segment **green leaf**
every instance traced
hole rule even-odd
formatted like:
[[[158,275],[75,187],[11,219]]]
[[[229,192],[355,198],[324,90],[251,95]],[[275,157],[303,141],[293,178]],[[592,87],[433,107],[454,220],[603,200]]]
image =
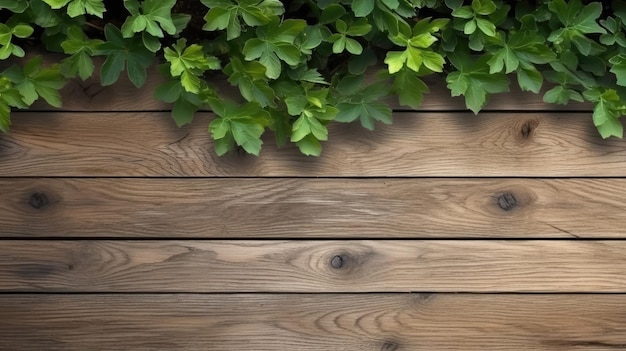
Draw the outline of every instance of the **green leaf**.
[[[543,82],[543,78],[540,72],[533,68],[531,69],[521,69],[517,71],[517,78],[519,86],[522,91],[530,91],[536,94],[539,93]]]
[[[98,17],[103,18],[103,14],[106,10],[104,5],[103,0],[42,0],[46,3],[53,9],[61,9],[67,5],[67,14],[72,18],[87,14],[94,15]]]
[[[354,55],[358,55],[362,54],[363,50],[363,48],[360,43],[355,40],[351,38],[345,38],[345,47],[348,52]]]
[[[504,92],[508,91],[508,87],[509,83],[506,75],[501,73],[491,74],[489,71],[488,56],[483,56],[476,60],[465,53],[460,53],[449,54],[450,61],[458,70],[449,74],[446,78],[452,96],[456,96],[465,95],[466,106],[476,114],[482,109],[486,103],[489,94]]]
[[[387,105],[380,102],[362,102],[358,103],[341,103],[337,105],[339,112],[335,120],[339,122],[351,122],[358,118],[360,120],[363,127],[369,130],[374,130],[374,121],[378,121],[387,124],[391,124],[392,120],[392,109]]]
[[[593,2],[583,8],[580,12],[572,21],[572,28],[576,29],[583,33],[600,33],[602,34],[607,32],[595,21],[601,16],[602,12],[602,4],[599,2]]]
[[[142,39],[137,37],[131,38],[124,38],[120,30],[112,24],[105,25],[105,35],[106,41],[98,46],[98,50],[101,55],[105,55],[106,59],[101,68],[101,85],[106,86],[111,85],[117,81],[121,72],[126,69],[128,77],[136,87],[140,87],[144,84],[147,77],[147,69],[153,62],[153,54],[143,44]]]
[[[306,22],[302,20],[285,20],[282,24],[276,19],[265,26],[258,29],[257,34],[258,37],[247,40],[244,46],[243,51],[246,60],[250,61],[258,59],[259,61],[266,69],[265,73],[268,78],[277,79],[282,71],[282,61],[292,66],[299,65],[302,53],[298,47],[293,44],[296,39],[306,28]]]
[[[124,4],[131,14],[122,25],[121,30],[125,38],[131,38],[136,33],[145,31],[153,36],[161,38],[164,37],[163,31],[170,35],[176,34],[177,30],[176,26],[173,21],[171,13],[173,7],[176,3],[176,0],[144,0],[138,7],[136,0],[129,1],[125,0]]]
[[[65,54],[70,54],[72,55],[62,60],[60,67],[64,75],[71,77],[78,75],[83,81],[92,76],[94,69],[94,63],[90,56],[94,55],[97,49],[102,42],[101,40],[92,39],[88,39],[79,27],[70,27],[67,32],[67,39],[60,44],[63,49]]]
[[[328,24],[334,22],[343,16],[346,12],[345,8],[339,4],[331,4],[322,11],[321,15],[319,20],[321,24]]]
[[[384,61],[388,66],[388,70],[390,74],[398,73],[404,66],[407,59],[406,52],[395,52],[391,51],[388,52]]]
[[[32,104],[40,97],[44,99],[50,106],[61,108],[61,96],[59,91],[65,84],[65,80],[61,73],[57,65],[45,68],[41,64],[42,60],[40,56],[30,59],[23,67],[14,66],[3,72],[4,76],[11,80],[15,87],[23,97],[23,101],[28,105]]]
[[[322,147],[319,141],[312,135],[308,135],[296,143],[301,153],[307,156],[320,156],[322,151]]]
[[[12,12],[15,13],[23,13],[29,6],[29,2],[26,0],[0,0],[0,9],[7,9]]]
[[[595,103],[593,115],[594,124],[603,138],[607,138],[611,136],[615,136],[619,138],[623,137],[623,124],[618,120],[626,107],[622,102],[616,91],[612,89],[608,89],[600,96],[599,100]]]
[[[249,26],[261,26],[267,24],[273,20],[277,20],[279,16],[283,14],[284,10],[282,3],[277,0],[265,0],[261,1],[255,0],[241,0],[236,3],[224,0],[201,0],[202,3],[210,9],[204,18],[206,23],[203,29],[209,31],[222,30],[226,29],[227,33],[227,40],[231,40],[237,38],[241,35],[242,29],[241,19]]]
[[[247,101],[256,102],[262,107],[271,106],[275,106],[275,95],[274,91],[269,85],[265,75],[266,68],[258,62],[254,61],[250,62],[243,62],[235,56],[223,70],[229,77],[228,81],[234,86],[238,87],[241,94]]]
[[[33,34],[34,30],[31,26],[23,24],[18,24],[12,28],[12,32],[16,37],[21,38],[27,38],[31,36]]]
[[[549,103],[560,104],[565,105],[571,100],[582,102],[583,98],[579,93],[572,89],[568,88],[564,86],[557,86],[547,91],[544,95],[543,101]]]
[[[220,155],[232,149],[234,143],[240,146],[247,152],[258,156],[262,145],[261,136],[264,132],[270,118],[269,113],[261,109],[259,105],[255,103],[247,103],[239,106],[232,103],[213,100],[210,105],[219,117],[213,120],[209,125],[209,129],[216,143],[216,152]]]
[[[474,13],[471,8],[470,6],[463,6],[455,8],[452,12],[452,16],[455,17],[465,19],[470,19],[474,17]]]
[[[495,37],[496,35],[496,28],[494,24],[487,20],[481,18],[477,18],[476,20],[476,24],[481,31],[486,35],[489,37]]]
[[[612,65],[609,71],[616,76],[617,80],[617,84],[621,86],[626,86],[626,54],[619,54],[609,59],[609,61]]]
[[[370,14],[374,9],[375,0],[353,0],[351,6],[352,10],[356,17],[364,17]]]
[[[395,75],[395,79],[392,88],[394,93],[398,94],[399,103],[404,106],[408,106],[412,108],[418,109],[421,105],[424,93],[428,93],[430,88],[419,78],[415,72],[407,69],[403,69]]]

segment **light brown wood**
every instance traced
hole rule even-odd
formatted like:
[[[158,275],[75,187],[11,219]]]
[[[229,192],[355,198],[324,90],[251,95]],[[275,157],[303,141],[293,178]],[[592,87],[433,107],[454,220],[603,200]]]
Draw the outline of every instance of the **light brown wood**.
[[[626,241],[413,241],[401,240],[351,241],[273,241],[47,241],[3,241],[0,257],[0,291],[9,292],[311,292],[408,292],[412,291],[455,292],[626,292]]]
[[[304,157],[292,146],[278,150],[269,136],[261,157],[231,155],[220,158],[212,151],[212,142],[206,128],[209,122],[209,115],[198,118],[192,126],[178,129],[166,113],[97,113],[91,114],[69,113],[27,113],[14,116],[15,126],[10,134],[0,136],[0,176],[435,176],[626,176],[626,140],[601,140],[588,114],[484,114],[481,118],[464,113],[454,114],[432,113],[428,114],[398,113],[393,126],[380,126],[373,134],[356,125],[334,125],[322,158],[316,159]]]
[[[154,111],[171,110],[171,105],[155,99],[153,95],[154,89],[164,81],[155,64],[149,71],[147,81],[143,87],[137,89],[127,78],[126,72],[122,72],[119,81],[113,86],[104,87],[100,86],[99,69],[103,60],[95,57],[96,69],[94,76],[86,81],[75,79],[70,80],[62,91],[63,101],[63,107],[59,110],[68,111]],[[592,107],[587,104],[573,102],[567,105],[548,104],[543,102],[543,94],[547,89],[543,89],[540,95],[521,91],[517,85],[516,80],[511,79],[511,93],[491,95],[483,111],[532,111],[544,111],[548,110],[557,111],[566,110],[591,111]],[[467,110],[463,97],[452,97],[446,84],[444,75],[433,75],[423,79],[430,88],[430,93],[426,94],[419,110],[430,111],[444,111]],[[224,75],[218,74],[208,78],[208,83],[223,96],[235,100],[242,100],[237,87],[231,86]],[[408,107],[400,106],[396,98],[392,97],[383,100],[395,109],[410,110]],[[56,110],[42,101],[33,105],[32,110]],[[58,62],[62,57],[48,57],[50,63]],[[373,76],[377,71],[373,69],[367,74]]]
[[[0,237],[143,237],[166,238],[299,238],[311,237],[342,238],[450,238],[473,237],[509,238],[623,238],[626,219],[624,200],[626,196],[626,179],[305,179],[119,179],[38,179],[0,178]]]
[[[476,295],[452,294],[280,295],[233,295],[0,295],[0,349],[16,351],[45,350],[49,351],[120,350],[174,350],[178,351],[233,350],[267,351],[286,350],[399,351],[468,350],[547,350],[551,351],[602,350],[623,350],[626,346],[626,295]]]

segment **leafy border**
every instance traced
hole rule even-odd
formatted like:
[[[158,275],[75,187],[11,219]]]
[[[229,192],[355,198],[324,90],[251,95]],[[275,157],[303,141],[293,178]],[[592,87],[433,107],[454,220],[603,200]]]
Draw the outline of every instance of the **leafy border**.
[[[298,0],[281,2],[277,0],[200,0],[206,11],[201,29],[190,26],[191,15],[176,13],[177,0],[124,0],[123,5],[127,13],[121,22],[106,18],[108,3],[104,0],[0,0],[0,12],[7,20],[0,24],[0,60],[25,56],[24,44],[36,38],[50,51],[67,55],[59,64],[44,66],[39,56],[0,72],[0,131],[9,131],[11,108],[27,108],[40,98],[55,108],[61,106],[60,90],[69,78],[89,79],[97,69],[92,57],[105,57],[99,69],[102,86],[113,85],[124,71],[135,87],[143,86],[155,56],[161,58],[160,70],[166,81],[155,89],[155,98],[173,104],[172,116],[178,126],[190,123],[198,110],[211,109],[217,115],[207,128],[215,141],[215,150],[220,156],[238,147],[257,156],[262,148],[262,136],[268,129],[274,132],[277,144],[295,143],[304,155],[320,156],[323,142],[328,139],[328,124],[333,121],[347,123],[359,120],[362,126],[373,131],[376,123],[392,123],[392,109],[380,100],[388,95],[396,95],[401,105],[418,109],[428,88],[422,77],[444,73],[452,96],[464,96],[467,108],[477,114],[487,103],[489,95],[509,91],[509,77],[514,74],[521,90],[539,94],[545,82],[551,87],[542,95],[546,103],[565,104],[572,100],[593,103],[593,121],[602,138],[624,136],[620,117],[626,113],[626,2],[614,1],[611,5],[577,0],[523,0],[512,2],[493,0]],[[229,82],[238,88],[242,99],[234,102],[221,96],[210,81],[217,72],[227,75]],[[365,72],[383,62],[387,66],[371,81],[365,80]]]

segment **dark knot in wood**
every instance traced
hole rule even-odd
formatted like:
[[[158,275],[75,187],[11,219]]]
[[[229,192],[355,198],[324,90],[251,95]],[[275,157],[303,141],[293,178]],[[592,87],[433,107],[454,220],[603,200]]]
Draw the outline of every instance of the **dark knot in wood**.
[[[345,263],[345,259],[341,256],[340,255],[336,255],[331,259],[330,263],[331,267],[337,269],[344,267]]]
[[[399,349],[399,345],[395,342],[389,341],[383,344],[381,348],[381,351],[395,351]]]
[[[537,127],[538,125],[538,121],[534,120],[527,120],[522,126],[521,131],[521,135],[523,139],[528,139],[532,136],[533,132]]]
[[[29,205],[34,208],[37,209],[41,209],[48,205],[49,202],[47,197],[45,193],[41,192],[32,193],[29,199]]]
[[[510,211],[516,207],[517,207],[518,203],[517,199],[515,197],[512,193],[505,193],[498,196],[497,199],[498,206],[503,210],[506,211]]]

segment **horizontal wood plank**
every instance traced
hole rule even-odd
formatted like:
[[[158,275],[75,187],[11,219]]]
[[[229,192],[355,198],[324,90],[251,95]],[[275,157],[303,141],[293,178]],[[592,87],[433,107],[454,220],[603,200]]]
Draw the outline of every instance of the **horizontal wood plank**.
[[[40,241],[3,241],[0,256],[0,291],[11,292],[313,292],[409,292],[413,291],[452,292],[626,292],[626,241],[415,241],[409,240],[387,241],[273,241]]]
[[[63,97],[63,106],[59,109],[53,108],[42,101],[37,102],[31,110],[93,111],[147,111],[170,110],[173,105],[165,103],[154,98],[154,89],[165,80],[154,65],[148,72],[146,83],[140,88],[135,87],[128,78],[125,72],[121,74],[118,82],[111,86],[102,87],[100,83],[99,68],[94,72],[94,76],[84,81],[77,78],[69,80],[61,92]],[[483,111],[533,111],[560,110],[583,111],[589,111],[593,108],[588,104],[573,102],[567,105],[548,104],[543,102],[543,95],[549,88],[543,88],[540,94],[534,94],[530,92],[522,92],[519,88],[515,79],[511,79],[511,92],[491,95]],[[465,102],[463,97],[452,97],[443,75],[434,75],[423,78],[431,90],[425,96],[419,110],[426,111],[441,111],[466,110]],[[208,83],[224,97],[236,100],[242,99],[237,87],[230,85],[225,75],[219,73],[210,77]],[[395,109],[409,110],[410,108],[399,105],[397,98],[391,97],[383,100]],[[47,59],[51,64],[59,61],[62,56],[47,55]],[[95,58],[96,67],[100,67],[103,62],[101,58]],[[376,74],[376,69],[372,69],[367,74],[372,77]]]
[[[476,295],[452,294],[276,295],[234,295],[0,295],[0,349],[16,351],[46,350],[50,351],[119,350],[174,350],[178,351],[207,350],[241,350],[260,351],[293,350],[394,351],[407,350],[544,350],[565,351],[588,350],[621,350],[626,348],[626,295]]]
[[[117,178],[111,179],[2,178],[0,182],[0,237],[85,237],[222,238],[325,238],[459,238],[464,237],[517,238],[623,238],[626,225],[626,213],[623,200],[626,196],[626,179],[328,179],[194,179]]]
[[[484,114],[478,117],[464,113],[453,114],[435,113],[426,114],[398,113],[393,126],[380,126],[373,134],[356,125],[334,125],[322,158],[314,159],[302,156],[294,146],[278,149],[269,137],[261,157],[230,155],[219,158],[213,151],[213,144],[206,129],[209,122],[209,115],[198,118],[193,125],[178,129],[166,113],[98,113],[92,114],[70,113],[26,113],[14,116],[15,126],[10,134],[0,135],[0,176],[294,176],[545,176],[626,176],[626,140],[615,139],[601,140],[589,115],[584,113],[564,114]]]

